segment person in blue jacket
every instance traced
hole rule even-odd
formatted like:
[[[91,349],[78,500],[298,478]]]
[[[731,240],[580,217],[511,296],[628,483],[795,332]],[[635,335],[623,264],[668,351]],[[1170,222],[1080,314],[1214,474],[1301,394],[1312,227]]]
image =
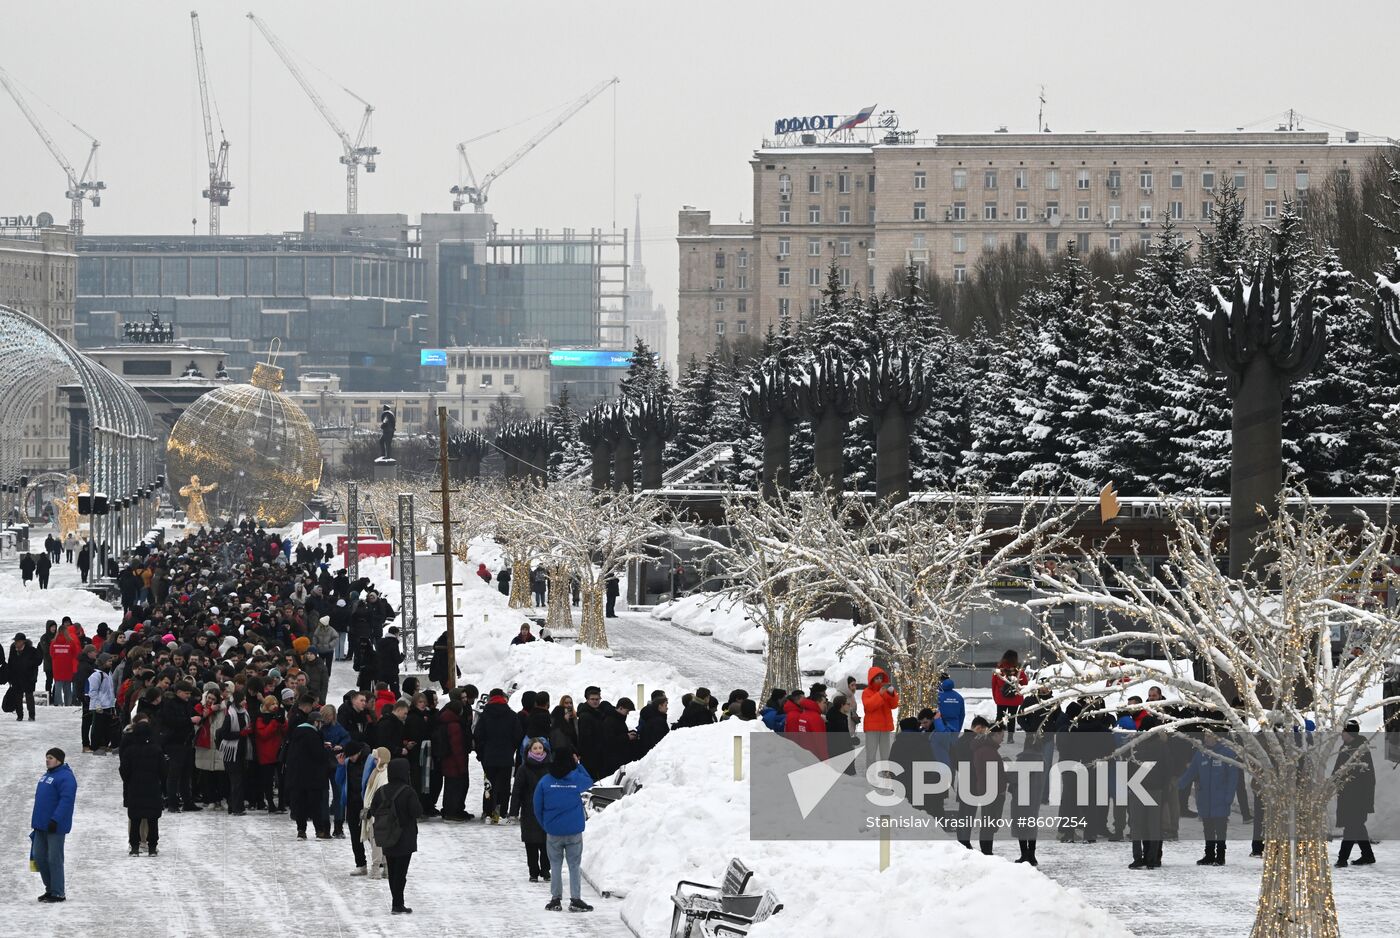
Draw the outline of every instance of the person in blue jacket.
[[[593,781],[571,748],[566,745],[555,750],[549,772],[536,783],[532,801],[535,818],[546,834],[546,852],[550,867],[551,898],[545,908],[549,911],[561,911],[562,865],[566,859],[570,872],[570,912],[589,912],[594,908],[581,899],[580,867],[585,819],[581,795],[592,787]]]
[[[939,716],[950,732],[961,734],[965,717],[965,702],[961,694],[955,690],[955,683],[953,679],[945,676],[940,683],[937,698],[937,707]]]
[[[783,733],[785,728],[785,717],[783,706],[787,693],[781,689],[773,689],[765,706],[760,711],[759,715],[764,725],[774,732]]]
[[[46,752],[46,771],[37,784],[31,820],[32,853],[46,890],[37,900],[41,902],[62,902],[66,899],[64,883],[64,846],[66,834],[71,831],[77,787],[77,783],[70,767],[66,763],[64,750],[54,747]]]
[[[1240,768],[1224,760],[1236,758],[1235,753],[1213,733],[1207,732],[1204,737],[1205,748],[1197,751],[1178,785],[1181,790],[1188,791],[1193,783],[1197,786],[1197,810],[1203,826],[1205,841],[1205,855],[1196,865],[1225,865],[1225,843],[1229,819],[1240,776]]]

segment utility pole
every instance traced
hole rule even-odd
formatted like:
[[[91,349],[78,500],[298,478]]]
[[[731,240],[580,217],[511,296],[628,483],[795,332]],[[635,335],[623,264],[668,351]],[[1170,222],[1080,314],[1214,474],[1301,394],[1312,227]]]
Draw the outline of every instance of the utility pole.
[[[444,587],[446,606],[446,643],[449,659],[444,682],[445,689],[450,691],[456,687],[456,662],[455,611],[453,589],[452,525],[450,503],[447,427],[448,413],[445,405],[437,408],[439,432],[439,457],[442,537],[441,543],[444,560]]]

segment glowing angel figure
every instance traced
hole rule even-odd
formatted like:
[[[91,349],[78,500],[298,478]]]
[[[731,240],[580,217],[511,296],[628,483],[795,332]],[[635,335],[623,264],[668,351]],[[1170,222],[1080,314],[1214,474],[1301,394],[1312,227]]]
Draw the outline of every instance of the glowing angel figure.
[[[179,489],[179,495],[187,500],[185,512],[188,525],[207,526],[209,521],[203,497],[219,488],[217,482],[206,485],[201,485],[198,474],[190,476],[189,483]]]
[[[54,504],[56,511],[60,540],[65,539],[70,535],[76,535],[79,527],[79,518],[77,510],[78,493],[86,491],[86,484],[80,486],[75,475],[68,475],[64,497],[55,500]]]

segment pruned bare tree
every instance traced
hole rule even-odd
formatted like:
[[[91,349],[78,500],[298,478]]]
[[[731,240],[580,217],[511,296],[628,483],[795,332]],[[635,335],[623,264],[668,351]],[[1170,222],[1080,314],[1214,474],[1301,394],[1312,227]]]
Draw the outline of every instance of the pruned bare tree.
[[[1336,795],[1339,777],[1332,772],[1343,727],[1396,701],[1378,694],[1387,663],[1400,651],[1400,617],[1386,607],[1382,593],[1397,584],[1389,561],[1397,542],[1388,511],[1379,521],[1360,513],[1349,526],[1333,521],[1301,491],[1286,491],[1257,542],[1256,559],[1238,580],[1223,573],[1218,559],[1222,530],[1189,502],[1174,506],[1168,562],[1151,578],[1113,568],[1102,549],[1086,552],[1079,563],[1038,570],[1035,579],[1042,596],[1028,601],[1031,609],[1063,604],[1107,611],[1132,623],[1116,633],[1091,637],[1045,629],[1038,638],[1062,660],[1045,680],[1058,700],[1099,693],[1092,688],[1146,680],[1174,690],[1172,703],[1147,703],[1159,725],[1139,736],[1172,733],[1202,723],[1230,729],[1235,763],[1254,776],[1265,810],[1265,858],[1252,938],[1335,938],[1339,933],[1327,848],[1329,800]],[[1165,668],[1124,655],[1127,642],[1155,642],[1168,658]],[[1331,652],[1334,629],[1355,652],[1334,663]],[[1302,731],[1315,723],[1317,734]]]

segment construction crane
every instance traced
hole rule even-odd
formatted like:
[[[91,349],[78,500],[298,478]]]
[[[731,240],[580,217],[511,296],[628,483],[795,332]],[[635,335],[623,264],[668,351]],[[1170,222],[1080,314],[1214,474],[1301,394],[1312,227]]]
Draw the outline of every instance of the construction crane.
[[[200,194],[209,201],[208,235],[218,235],[220,231],[220,208],[228,205],[233,184],[227,179],[229,143],[226,138],[221,120],[219,119],[220,141],[216,149],[214,142],[212,118],[217,118],[217,105],[211,110],[206,71],[206,65],[198,14],[195,10],[191,12],[192,28],[197,76],[203,117],[203,125],[208,159],[209,177],[208,187]]]
[[[374,110],[373,106],[343,86],[339,87],[364,106],[363,117],[356,136],[351,138],[304,75],[287,50],[261,19],[250,12],[246,16],[258,29],[304,91],[323,118],[340,139],[343,149],[339,162],[346,166],[347,214],[356,214],[358,202],[358,169],[362,162],[367,172],[373,173],[376,169],[375,157],[381,153],[380,149],[365,143]]]
[[[77,173],[21,95],[8,74],[0,67],[0,86],[4,87],[65,173],[67,177],[67,189],[64,196],[70,200],[71,208],[69,227],[75,236],[83,234],[83,201],[90,201],[94,207],[101,207],[101,193],[106,187],[105,182],[89,179],[100,142],[69,120],[71,125],[91,141],[88,157],[81,174]]]
[[[452,209],[458,211],[470,201],[476,212],[483,212],[492,183],[604,91],[618,83],[619,79],[615,77],[599,83],[580,98],[571,104],[557,117],[506,158],[478,183],[466,151],[468,144],[501,131],[492,131],[458,144],[457,149],[471,184],[454,185],[449,191],[454,195]]]

